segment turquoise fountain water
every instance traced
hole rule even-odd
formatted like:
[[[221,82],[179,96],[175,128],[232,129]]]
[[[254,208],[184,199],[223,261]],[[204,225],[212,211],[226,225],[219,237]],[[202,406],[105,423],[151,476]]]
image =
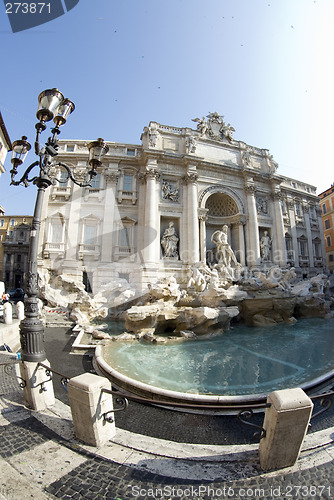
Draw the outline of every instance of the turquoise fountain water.
[[[112,368],[113,372],[140,383],[164,390],[197,395],[214,395],[229,396],[267,394],[273,390],[311,385],[315,380],[334,370],[334,319],[325,320],[312,318],[300,320],[293,324],[281,324],[268,328],[253,328],[241,326],[232,327],[230,330],[211,338],[186,341],[178,341],[166,344],[154,344],[146,342],[115,342],[103,349],[103,360]]]

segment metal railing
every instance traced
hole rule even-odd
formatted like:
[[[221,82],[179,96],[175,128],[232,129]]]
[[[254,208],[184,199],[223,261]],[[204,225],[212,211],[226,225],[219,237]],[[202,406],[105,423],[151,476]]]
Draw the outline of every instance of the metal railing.
[[[0,363],[0,366],[4,367],[4,371],[8,376],[13,377],[19,380],[20,380],[19,385],[19,387],[23,389],[24,388],[26,387],[26,382],[23,378],[19,376],[14,368],[15,365],[19,364],[19,360],[11,360],[13,361],[2,363]]]
[[[318,395],[310,397],[313,403],[319,401],[319,403],[322,408],[311,415],[311,420],[317,417],[326,411],[330,409],[333,404],[334,392],[334,391],[332,391]]]
[[[60,382],[65,391],[68,391],[67,386],[68,383],[70,379],[71,378],[53,369],[49,366],[48,366],[43,363],[39,362],[38,365],[39,366],[43,367],[45,370],[46,376],[49,377],[48,379],[35,386],[36,387],[40,386],[41,387],[41,391],[46,391],[47,389],[45,386],[45,384],[53,380],[52,374],[56,374],[57,375],[61,378]]]
[[[266,436],[266,429],[262,426],[249,421],[254,417],[256,413],[261,413],[271,406],[271,403],[266,402],[260,403],[227,405],[223,403],[219,404],[204,405],[182,402],[170,402],[159,400],[145,398],[116,390],[102,388],[101,393],[113,394],[115,403],[120,407],[104,412],[103,417],[106,422],[113,423],[115,418],[111,414],[121,411],[125,411],[128,408],[129,400],[139,403],[150,404],[161,407],[171,407],[195,410],[213,410],[228,412],[234,411],[239,421],[240,422],[258,430],[252,436],[260,440]],[[331,408],[333,404],[334,390],[328,392],[310,397],[313,403],[318,402],[322,408],[312,414],[311,419],[312,420]],[[67,392],[67,385],[70,378],[63,374],[40,362],[37,365],[44,368],[48,379],[40,383],[36,387],[40,386],[42,391],[46,391],[45,383],[52,381],[52,373],[61,377],[60,383]],[[12,375],[10,372],[15,364],[19,363],[19,360],[7,363],[1,363],[0,366],[4,366],[4,370],[7,374]],[[26,382],[15,374],[15,376],[21,380],[20,387],[25,387]]]
[[[271,406],[271,403],[261,403],[249,405],[227,405],[222,403],[217,405],[205,405],[205,410],[223,410],[227,412],[230,411],[239,411],[236,415],[239,422],[254,428],[258,430],[253,435],[254,438],[263,439],[266,435],[266,430],[260,425],[250,422],[250,419],[255,416],[255,411],[260,412]],[[124,399],[126,401],[126,405],[123,409],[125,410],[128,406],[128,400],[140,403],[149,404],[162,407],[173,407],[196,410],[201,409],[203,410],[203,405],[197,404],[176,402],[170,403],[165,401],[148,399],[117,391],[102,389],[102,391],[107,392],[116,396],[120,399]]]
[[[109,411],[103,414],[103,417],[105,421],[109,423],[114,423],[114,418],[109,414],[113,413],[126,410],[128,407],[128,400],[125,396],[121,395],[116,391],[107,389],[102,387],[101,392],[104,393],[110,394],[115,396],[115,402],[120,405],[120,407]]]

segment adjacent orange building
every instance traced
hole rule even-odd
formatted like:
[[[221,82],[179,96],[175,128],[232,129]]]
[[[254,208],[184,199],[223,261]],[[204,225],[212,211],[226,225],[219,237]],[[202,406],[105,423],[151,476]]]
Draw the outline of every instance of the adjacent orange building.
[[[319,194],[319,201],[322,212],[322,218],[324,234],[325,242],[327,264],[330,271],[334,273],[334,182],[330,188]]]

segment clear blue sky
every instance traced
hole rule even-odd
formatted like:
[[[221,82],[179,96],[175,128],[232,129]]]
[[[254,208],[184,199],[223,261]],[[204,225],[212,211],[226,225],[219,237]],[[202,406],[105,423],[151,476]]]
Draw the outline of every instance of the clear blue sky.
[[[33,143],[37,96],[43,89],[57,87],[76,104],[76,109],[62,130],[61,138],[93,140],[98,137],[117,142],[140,143],[141,130],[152,120],[168,125],[195,127],[192,118],[204,116],[216,110],[235,128],[234,138],[255,146],[268,149],[279,164],[279,173],[313,184],[322,192],[334,182],[332,153],[334,76],[333,63],[334,33],[334,0],[80,0],[77,6],[65,15],[39,27],[13,34],[2,2],[0,6],[0,42],[2,49],[2,65],[0,107],[11,141],[26,135]],[[0,177],[0,203],[8,214],[32,214],[36,187],[23,188],[9,187],[10,157],[5,164],[7,172]],[[26,163],[36,160],[31,152]]]

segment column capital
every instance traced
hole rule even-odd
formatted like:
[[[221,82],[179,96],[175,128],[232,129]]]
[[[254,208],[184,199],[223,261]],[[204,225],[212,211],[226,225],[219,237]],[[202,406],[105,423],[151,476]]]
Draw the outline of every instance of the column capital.
[[[307,202],[303,202],[302,204],[303,212],[305,213],[309,213],[310,207],[308,203]]]
[[[250,194],[255,195],[256,191],[256,187],[255,184],[248,182],[246,182],[245,187],[245,191]]]
[[[140,172],[138,175],[138,179],[140,183],[145,183],[149,179],[159,180],[160,175],[156,168],[153,168],[147,167],[145,171]]]
[[[198,208],[198,219],[201,221],[207,221],[208,217],[208,215],[207,215],[209,210],[204,208]]]
[[[187,173],[184,177],[183,179],[185,184],[196,184],[198,180],[198,176],[199,177],[197,173]]]
[[[245,216],[240,216],[238,220],[234,221],[233,221],[232,225],[235,226],[243,226],[245,225],[247,221]]]
[[[270,195],[272,200],[275,201],[280,201],[284,199],[284,196],[280,189],[275,189]]]
[[[110,182],[110,183],[115,182],[115,184],[118,180],[120,175],[120,172],[118,171],[106,171],[105,175],[105,179],[107,183]]]

